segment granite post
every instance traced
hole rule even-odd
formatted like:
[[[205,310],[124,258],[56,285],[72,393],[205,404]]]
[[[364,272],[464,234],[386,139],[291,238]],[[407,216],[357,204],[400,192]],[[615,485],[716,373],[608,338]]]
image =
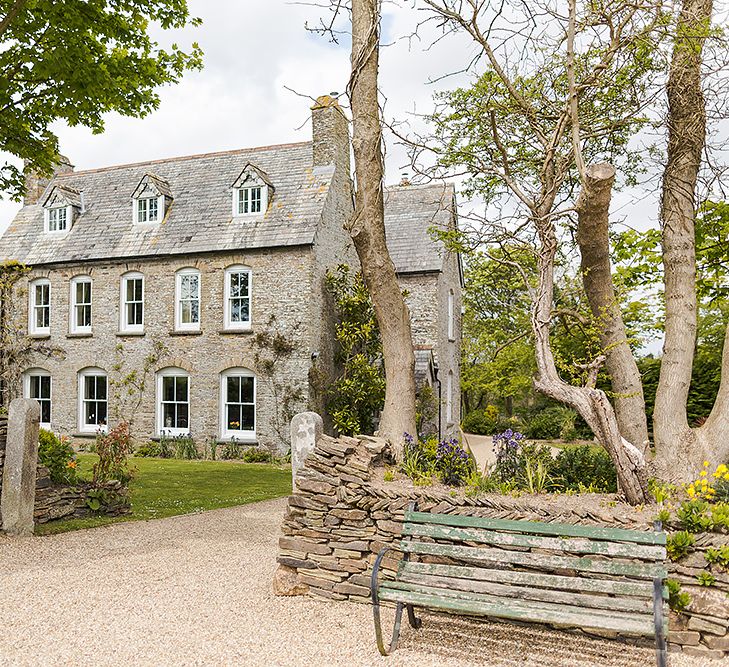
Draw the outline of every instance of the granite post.
[[[291,453],[292,475],[292,485],[295,492],[296,488],[296,476],[299,469],[303,467],[307,455],[313,451],[317,441],[322,434],[323,430],[323,422],[321,416],[314,412],[304,412],[294,416],[291,422]]]
[[[8,419],[7,436],[2,488],[0,499],[0,509],[3,530],[12,535],[32,535],[34,527],[34,512],[37,468],[40,407],[36,400],[17,398],[10,403]]]

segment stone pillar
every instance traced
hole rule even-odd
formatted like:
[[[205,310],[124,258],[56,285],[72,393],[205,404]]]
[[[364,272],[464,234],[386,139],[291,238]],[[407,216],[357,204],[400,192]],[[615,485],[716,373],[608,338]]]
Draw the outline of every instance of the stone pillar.
[[[40,406],[36,400],[17,398],[10,403],[2,489],[0,500],[0,508],[3,530],[13,535],[32,535],[34,526],[33,517],[34,513],[37,467]]]
[[[294,416],[291,422],[291,453],[292,475],[292,484],[295,491],[296,486],[295,483],[297,471],[304,466],[306,456],[313,451],[317,440],[321,435],[323,431],[323,422],[321,416],[314,412],[304,412]]]

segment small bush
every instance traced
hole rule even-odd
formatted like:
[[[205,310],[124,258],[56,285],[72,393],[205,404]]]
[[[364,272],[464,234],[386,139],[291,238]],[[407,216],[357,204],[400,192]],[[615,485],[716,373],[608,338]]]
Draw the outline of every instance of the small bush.
[[[709,547],[705,554],[706,562],[711,565],[716,565],[726,570],[729,570],[729,545],[723,545],[718,548]]]
[[[468,453],[463,449],[455,438],[451,438],[440,442],[437,446],[435,461],[435,468],[441,481],[448,486],[462,486],[465,482],[472,467],[472,460]]]
[[[474,464],[470,456],[460,445],[456,439],[452,438],[438,442],[436,438],[430,438],[423,441],[413,438],[410,434],[405,434],[404,455],[400,470],[406,475],[417,485],[426,485],[432,483],[433,477],[437,477],[445,484],[452,486],[463,486]]]
[[[45,429],[39,429],[39,441],[38,458],[40,463],[48,468],[51,481],[57,484],[73,486],[78,482],[76,455],[67,438],[57,436],[53,433]]]
[[[196,444],[193,438],[189,435],[186,436],[178,436],[173,439],[172,443],[174,450],[174,458],[185,460],[192,460],[201,458]]]
[[[97,484],[113,480],[126,484],[132,479],[133,473],[129,466],[128,459],[132,454],[134,450],[127,422],[121,422],[107,433],[98,432],[96,440],[96,448],[99,459],[93,466],[93,483]]]
[[[134,452],[134,456],[142,458],[155,457],[160,457],[160,448],[158,442],[150,441],[139,446]]]
[[[666,581],[669,597],[669,601],[668,599],[670,609],[677,613],[681,613],[688,607],[691,602],[691,598],[689,594],[682,591],[680,583],[678,581],[671,579],[667,579]]]
[[[231,441],[226,442],[221,453],[221,460],[238,460],[242,458],[243,453],[243,449],[242,444],[234,440],[229,440]]]
[[[555,485],[563,490],[580,490],[580,485],[604,492],[613,493],[617,491],[617,476],[615,468],[609,455],[605,450],[587,445],[567,447],[560,451],[556,458],[551,472]]]
[[[682,503],[677,510],[677,518],[682,528],[693,533],[699,533],[711,530],[714,523],[708,502],[702,500],[694,499]]]
[[[489,405],[483,410],[476,410],[469,412],[463,420],[462,427],[465,432],[480,435],[494,435],[497,431],[497,426],[499,419],[499,412],[497,407],[493,405]]]
[[[715,577],[709,572],[704,570],[696,576],[697,581],[700,586],[709,587],[713,586],[716,582]]]
[[[695,542],[694,536],[690,533],[686,531],[678,531],[668,535],[666,547],[668,557],[672,561],[678,561],[693,551],[693,546]]]
[[[529,420],[526,426],[526,432],[528,436],[533,439],[550,440],[560,438],[564,429],[574,429],[576,420],[576,413],[568,408],[556,406],[546,409],[536,414]]]
[[[247,447],[242,455],[242,460],[247,463],[268,463],[272,462],[272,456],[269,451],[258,447]]]

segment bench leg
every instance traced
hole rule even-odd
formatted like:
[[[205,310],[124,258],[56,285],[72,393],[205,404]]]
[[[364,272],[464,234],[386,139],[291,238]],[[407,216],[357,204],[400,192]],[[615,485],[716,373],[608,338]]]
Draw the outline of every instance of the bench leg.
[[[422,626],[422,620],[415,616],[414,607],[410,604],[406,606],[407,610],[409,623],[411,627],[417,630]]]
[[[391,654],[396,649],[399,639],[404,603],[397,603],[395,615],[395,619],[392,636],[388,647],[385,647],[382,634],[379,603],[373,604],[373,610],[376,640],[379,652],[384,656]]]

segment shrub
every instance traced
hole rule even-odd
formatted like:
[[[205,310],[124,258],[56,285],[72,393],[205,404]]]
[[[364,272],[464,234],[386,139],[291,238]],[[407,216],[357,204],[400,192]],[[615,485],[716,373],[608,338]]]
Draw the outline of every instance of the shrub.
[[[143,458],[152,457],[160,457],[160,448],[158,442],[150,441],[146,443],[139,446],[134,452],[134,456]]]
[[[499,412],[497,407],[493,405],[489,405],[483,410],[476,410],[469,412],[463,420],[462,427],[465,432],[480,435],[494,435],[497,431],[497,426],[499,419]]]
[[[587,445],[583,445],[575,447],[567,447],[559,452],[555,460],[551,473],[556,486],[564,490],[580,490],[580,485],[592,488],[599,491],[613,493],[617,491],[617,476],[615,468],[609,455],[605,450]]]
[[[247,463],[271,463],[273,457],[269,451],[258,447],[247,447],[242,455],[242,460]]]
[[[464,483],[472,467],[472,460],[469,454],[463,449],[455,438],[438,442],[435,460],[435,468],[442,482],[449,486],[462,486]]]
[[[694,499],[682,503],[677,510],[677,518],[683,528],[688,531],[694,533],[699,533],[711,530],[714,523],[708,502],[702,500]]]
[[[678,531],[668,535],[667,540],[666,548],[668,556],[671,561],[677,561],[689,554],[693,550],[693,546],[695,542],[694,536],[690,533],[686,531]]]
[[[126,484],[132,479],[133,475],[128,462],[128,457],[134,452],[127,422],[121,422],[106,433],[98,432],[96,440],[96,449],[99,459],[93,466],[93,483],[97,484],[113,480]]]
[[[436,438],[429,438],[423,441],[415,438],[405,433],[403,462],[401,464],[401,471],[411,479],[417,485],[430,484],[435,475],[445,484],[452,486],[462,486],[474,466],[474,462],[470,456],[460,445],[456,439],[452,438],[438,442]]]
[[[39,442],[38,457],[41,464],[48,468],[51,481],[55,483],[73,486],[78,482],[76,454],[66,437],[59,437],[44,428],[39,430]]]
[[[711,509],[712,528],[716,531],[720,531],[722,529],[729,530],[729,503],[722,502],[715,505]]]
[[[682,591],[680,583],[678,581],[671,579],[667,579],[666,581],[669,597],[669,601],[668,599],[670,609],[677,613],[681,613],[688,607],[691,602],[691,598],[689,594]]]
[[[523,434],[508,428],[507,430],[498,434],[493,437],[493,443],[496,456],[496,462],[494,470],[494,474],[500,482],[507,482],[519,478],[521,474],[520,446],[524,438]]]
[[[232,439],[225,443],[221,455],[221,459],[226,460],[238,460],[242,458],[242,444]]]
[[[174,458],[179,459],[188,460],[199,459],[200,457],[198,449],[194,440],[189,434],[185,436],[178,436],[174,437],[172,443],[174,450]]]
[[[697,581],[700,586],[708,587],[713,586],[716,582],[716,578],[709,572],[703,569],[696,577]]]
[[[706,550],[705,557],[707,563],[711,565],[717,565],[726,570],[729,570],[729,545],[723,545],[718,548],[711,547]]]
[[[533,439],[542,439],[547,440],[560,438],[564,429],[574,429],[577,416],[574,411],[564,407],[555,406],[546,409],[533,416],[528,422],[526,426],[526,432],[529,437]]]

